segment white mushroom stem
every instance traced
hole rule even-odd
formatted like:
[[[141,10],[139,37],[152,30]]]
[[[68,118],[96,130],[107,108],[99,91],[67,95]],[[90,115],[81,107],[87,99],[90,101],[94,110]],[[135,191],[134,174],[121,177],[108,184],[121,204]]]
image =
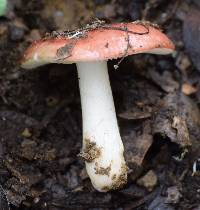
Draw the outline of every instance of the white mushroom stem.
[[[106,61],[96,62],[81,62],[77,63],[82,109],[83,131],[83,148],[80,155],[85,159],[86,169],[93,185],[98,191],[106,191],[119,188],[125,184],[127,179],[127,169],[123,154],[124,150],[123,144],[120,136],[111,89],[109,79],[107,65]]]

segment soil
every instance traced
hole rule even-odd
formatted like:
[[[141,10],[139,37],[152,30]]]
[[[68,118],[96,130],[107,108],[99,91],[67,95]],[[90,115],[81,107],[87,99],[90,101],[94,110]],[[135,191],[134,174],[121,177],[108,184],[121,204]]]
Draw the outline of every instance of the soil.
[[[88,0],[84,1],[78,0],[55,1],[45,0],[10,0],[6,15],[0,18],[0,188],[0,209],[5,210],[103,210],[115,209],[120,210],[176,210],[200,210],[200,164],[198,159],[200,154],[200,114],[199,110],[200,94],[199,52],[200,52],[198,27],[200,26],[199,16],[200,6],[198,0],[166,0]],[[20,67],[20,60],[26,47],[32,42],[53,31],[73,30],[95,20],[95,18],[102,19],[108,22],[125,22],[137,20],[147,20],[159,25],[166,34],[172,39],[176,46],[176,52],[172,55],[165,56],[151,55],[138,55],[125,57],[123,61],[113,60],[108,62],[109,71],[121,135],[124,143],[126,160],[129,168],[127,185],[120,190],[104,193],[97,192],[92,186],[85,170],[84,161],[77,155],[81,152],[82,138],[82,126],[80,97],[78,87],[78,82],[75,65],[47,65],[28,72]],[[119,69],[115,70],[114,66],[120,61]],[[192,18],[187,18],[187,14],[192,14]]]

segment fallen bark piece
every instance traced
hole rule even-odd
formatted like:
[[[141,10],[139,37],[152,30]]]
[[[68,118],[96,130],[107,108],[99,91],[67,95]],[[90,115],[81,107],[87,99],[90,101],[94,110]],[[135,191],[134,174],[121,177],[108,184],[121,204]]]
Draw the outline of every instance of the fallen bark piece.
[[[134,165],[135,166],[141,166],[145,157],[146,154],[152,144],[153,140],[153,139],[152,135],[143,133],[143,135],[139,136],[138,137],[134,139],[134,144],[132,140],[129,145],[125,143],[126,153],[127,151],[126,158],[129,168],[130,167]]]
[[[159,134],[165,138],[163,139],[168,139],[172,142],[177,144],[181,147],[187,147],[191,145],[192,139],[195,139],[200,135],[199,130],[200,123],[199,118],[200,120],[200,115],[198,107],[193,102],[190,98],[180,93],[171,93],[166,96],[163,100],[158,110],[155,114],[154,120],[152,128],[153,134]]]
[[[153,137],[151,133],[151,122],[150,120],[146,120],[143,124],[141,133],[138,133],[133,130],[131,130],[128,134],[124,135],[123,139],[124,141],[126,154],[125,152],[125,158],[129,169],[130,175],[131,180],[135,180],[141,172],[145,158],[146,155],[153,142]]]

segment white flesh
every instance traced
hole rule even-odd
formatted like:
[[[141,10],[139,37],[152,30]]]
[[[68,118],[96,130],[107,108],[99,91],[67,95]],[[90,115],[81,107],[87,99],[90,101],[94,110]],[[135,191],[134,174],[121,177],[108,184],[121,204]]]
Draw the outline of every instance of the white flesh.
[[[82,151],[83,157],[89,155],[90,160],[85,159],[86,169],[93,185],[98,191],[106,191],[118,188],[125,184],[127,177],[127,169],[123,154],[124,150],[123,144],[120,135],[115,110],[112,93],[109,80],[107,65],[106,61],[96,62],[83,62],[77,63],[78,74],[82,108],[83,132],[83,147]]]

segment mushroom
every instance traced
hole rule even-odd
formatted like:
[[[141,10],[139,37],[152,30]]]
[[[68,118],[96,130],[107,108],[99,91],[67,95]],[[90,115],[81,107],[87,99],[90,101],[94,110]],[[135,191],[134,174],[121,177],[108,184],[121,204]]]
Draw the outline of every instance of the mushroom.
[[[83,145],[80,155],[85,161],[86,169],[93,185],[98,191],[104,192],[115,189],[121,188],[127,181],[127,166],[123,155],[124,149],[120,135],[115,110],[112,93],[109,80],[107,65],[107,60],[114,59],[127,56],[132,54],[143,53],[168,54],[173,52],[174,46],[172,42],[159,30],[157,26],[146,22],[142,22],[138,21],[129,23],[106,24],[101,21],[97,21],[92,24],[88,25],[84,28],[73,31],[63,32],[54,32],[43,39],[35,42],[25,51],[21,64],[24,69],[31,69],[49,63],[60,63],[65,64],[76,63],[78,74],[82,108],[83,134]]]

